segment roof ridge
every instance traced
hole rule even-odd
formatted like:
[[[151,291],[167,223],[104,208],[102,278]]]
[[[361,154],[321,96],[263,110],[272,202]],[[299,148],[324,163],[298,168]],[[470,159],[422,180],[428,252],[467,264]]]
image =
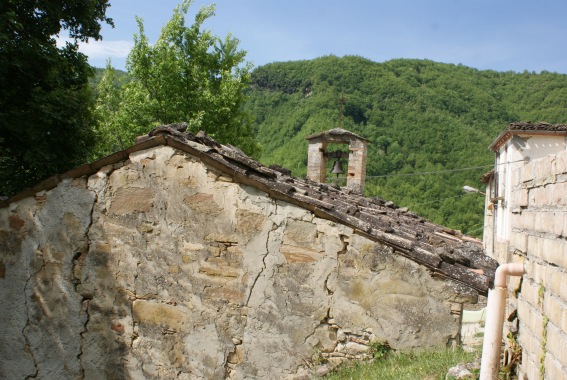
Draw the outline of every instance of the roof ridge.
[[[498,262],[485,255],[480,241],[463,235],[457,231],[432,223],[405,208],[401,208],[382,199],[365,197],[345,188],[336,188],[330,185],[293,177],[290,170],[279,167],[266,167],[234,147],[220,144],[203,132],[196,134],[180,131],[179,125],[158,126],[144,136],[137,139],[136,144],[125,150],[48,179],[0,203],[0,207],[5,207],[12,202],[31,196],[39,191],[53,188],[64,179],[92,175],[102,168],[110,165],[121,166],[121,161],[126,161],[131,153],[161,145],[167,145],[198,157],[202,162],[232,176],[237,183],[247,184],[265,192],[274,198],[286,201],[311,211],[318,217],[340,223],[352,228],[354,232],[391,248],[397,253],[427,267],[435,274],[450,278],[466,285],[485,295],[491,285]]]

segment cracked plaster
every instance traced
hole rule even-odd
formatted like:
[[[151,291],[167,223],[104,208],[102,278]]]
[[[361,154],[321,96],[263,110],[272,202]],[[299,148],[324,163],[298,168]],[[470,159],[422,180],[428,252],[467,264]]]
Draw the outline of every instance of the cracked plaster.
[[[134,153],[127,162],[103,168],[87,179],[66,180],[52,190],[18,201],[0,210],[0,233],[11,236],[10,245],[0,245],[0,259],[6,272],[0,280],[0,302],[9,306],[0,311],[0,318],[5,322],[0,328],[0,370],[9,377],[112,378],[196,378],[218,379],[293,378],[302,368],[314,365],[312,355],[316,349],[329,360],[363,357],[367,342],[386,339],[392,347],[443,346],[457,337],[459,321],[450,313],[451,303],[473,301],[476,296],[449,281],[433,278],[422,266],[396,255],[389,249],[354,233],[351,228],[318,218],[302,208],[272,198],[251,187],[233,183],[229,177],[172,148],[160,147]],[[19,230],[8,222],[15,215],[25,223]]]

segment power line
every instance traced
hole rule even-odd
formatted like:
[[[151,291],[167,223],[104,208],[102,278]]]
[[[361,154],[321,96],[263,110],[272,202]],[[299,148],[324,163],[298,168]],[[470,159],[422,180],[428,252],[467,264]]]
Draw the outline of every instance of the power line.
[[[484,225],[482,225],[482,226],[473,230],[469,231],[466,232],[466,234],[476,233],[474,232],[476,232],[484,229]]]
[[[367,176],[364,178],[378,178],[397,177],[425,175],[431,175],[447,173],[451,172],[455,172],[471,170],[483,169],[496,166],[507,165],[512,163],[521,162],[525,162],[525,158],[521,160],[519,160],[497,164],[493,164],[478,166],[462,168],[442,170],[436,171],[425,172],[411,173],[399,173],[382,175],[374,176]],[[339,177],[332,180],[346,180],[346,177]]]
[[[437,199],[430,201],[422,202],[414,204],[411,206],[413,207],[425,204],[427,204],[444,201],[448,199],[462,197],[467,194],[461,194],[459,195],[454,196],[438,199]]]
[[[439,174],[443,173],[463,171],[479,169],[491,167],[495,166],[492,163],[491,165],[487,165],[471,167],[455,169],[451,169],[436,171],[425,172],[411,173],[403,173],[391,174],[376,176],[366,176],[366,178],[381,178],[399,176],[407,176],[428,175]]]

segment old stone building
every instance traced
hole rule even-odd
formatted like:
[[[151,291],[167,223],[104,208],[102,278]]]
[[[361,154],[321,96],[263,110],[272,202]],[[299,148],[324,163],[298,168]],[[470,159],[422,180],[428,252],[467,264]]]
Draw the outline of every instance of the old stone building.
[[[507,321],[504,334],[507,347],[504,364],[520,358],[519,379],[567,379],[567,280],[567,152],[566,147],[567,125],[554,125],[543,123],[515,123],[509,125],[490,147],[496,154],[495,169],[484,177],[487,183],[484,240],[486,252],[501,263],[524,262],[525,274],[521,277],[510,277],[508,287]]]
[[[396,348],[455,345],[458,341],[462,304],[476,301],[477,296],[487,292],[497,263],[484,255],[480,242],[429,222],[412,213],[380,199],[365,198],[352,191],[290,176],[290,172],[278,167],[266,168],[232,147],[219,145],[203,134],[193,135],[174,125],[157,128],[128,149],[43,182],[0,203],[0,372],[4,378],[121,378],[238,379],[295,378],[368,353],[368,342],[381,340]]]

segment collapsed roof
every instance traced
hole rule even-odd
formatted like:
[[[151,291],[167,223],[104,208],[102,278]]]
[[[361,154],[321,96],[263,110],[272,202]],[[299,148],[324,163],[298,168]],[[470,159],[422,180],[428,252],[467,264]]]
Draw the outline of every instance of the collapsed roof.
[[[492,284],[497,262],[484,254],[481,242],[477,239],[463,235],[458,231],[452,230],[430,222],[405,208],[400,208],[392,203],[379,198],[370,198],[358,195],[349,190],[292,176],[289,170],[276,166],[267,167],[252,159],[235,147],[220,144],[202,132],[195,135],[186,131],[185,123],[156,127],[146,136],[139,138],[133,146],[92,163],[81,166],[63,174],[51,177],[31,188],[23,191],[6,200],[0,200],[0,207],[5,207],[12,202],[31,196],[40,191],[54,188],[61,180],[94,174],[103,167],[127,160],[131,153],[162,145],[170,146],[195,156],[204,163],[233,177],[235,182],[252,186],[267,193],[270,197],[288,202],[309,210],[319,217],[349,226],[357,233],[371,240],[392,248],[394,252],[427,267],[433,275],[453,279],[485,295]]]

